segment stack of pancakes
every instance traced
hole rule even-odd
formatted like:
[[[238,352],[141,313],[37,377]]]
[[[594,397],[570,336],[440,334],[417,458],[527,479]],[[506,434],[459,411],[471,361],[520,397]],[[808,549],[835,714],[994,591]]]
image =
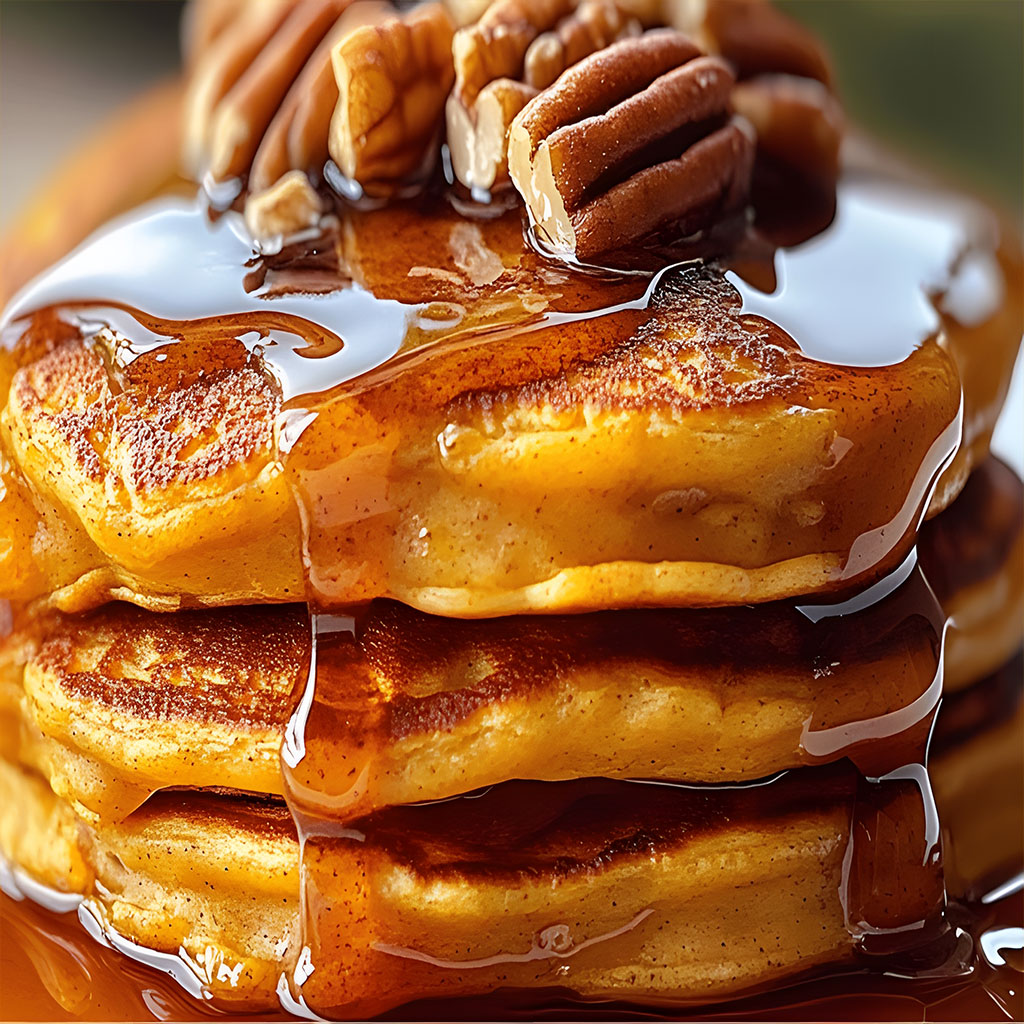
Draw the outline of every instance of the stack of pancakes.
[[[962,971],[966,958],[946,906],[979,897],[1020,870],[1024,494],[1015,474],[986,453],[1020,338],[1019,256],[1010,242],[975,237],[956,257],[999,283],[982,317],[953,316],[955,280],[896,282],[913,310],[926,303],[934,327],[894,323],[899,358],[862,366],[819,356],[849,308],[817,305],[794,336],[752,308],[738,269],[692,261],[654,278],[575,275],[524,247],[518,210],[476,221],[449,204],[402,203],[362,212],[277,258],[234,262],[220,227],[179,206],[146,211],[95,241],[15,301],[4,320],[0,580],[7,616],[0,666],[0,836],[6,891],[78,909],[89,931],[122,953],[166,969],[197,995],[223,1006],[363,1018],[420,999],[490,994],[531,988],[543,999],[620,1000],[663,1007],[722,1000],[826,969]],[[231,275],[258,275],[262,306],[188,287],[196,236],[207,240]],[[359,331],[398,312],[404,341],[354,372],[330,360],[363,358]],[[328,292],[373,303],[340,347]],[[838,224],[855,221],[869,191],[840,192]]]

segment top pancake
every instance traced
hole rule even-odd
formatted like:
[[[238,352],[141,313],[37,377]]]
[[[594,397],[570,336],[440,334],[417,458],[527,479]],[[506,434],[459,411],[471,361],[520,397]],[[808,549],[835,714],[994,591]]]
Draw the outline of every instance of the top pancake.
[[[863,584],[898,563],[912,543],[920,512],[935,511],[954,497],[977,451],[983,452],[1018,342],[1020,299],[1007,246],[965,235],[966,250],[999,277],[999,302],[977,319],[900,320],[894,309],[893,348],[880,355],[864,323],[864,351],[829,347],[831,336],[849,335],[849,294],[826,292],[798,340],[765,317],[747,312],[758,297],[737,270],[693,263],[648,280],[590,276],[547,263],[523,245],[518,211],[486,222],[466,219],[447,207],[400,206],[351,217],[336,238],[245,268],[236,245],[210,228],[210,245],[236,259],[234,291],[195,294],[187,263],[200,258],[193,211],[146,213],[92,245],[13,308],[27,314],[36,304],[53,306],[20,325],[28,329],[5,361],[2,596],[23,601],[48,596],[61,609],[81,609],[115,596],[153,608],[310,599],[326,608],[386,595],[433,613],[470,617],[597,607],[742,604]],[[957,445],[962,378],[967,444],[932,495],[932,488]],[[140,284],[132,268],[141,247],[163,276]],[[856,190],[838,216],[848,222],[866,200]],[[99,275],[86,269],[100,255],[116,260]],[[909,282],[905,299],[928,304]]]

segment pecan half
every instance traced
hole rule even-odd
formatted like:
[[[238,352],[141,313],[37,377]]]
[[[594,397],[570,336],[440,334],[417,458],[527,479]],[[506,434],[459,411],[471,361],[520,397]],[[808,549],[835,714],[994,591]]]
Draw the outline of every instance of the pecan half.
[[[461,28],[476,22],[491,3],[491,0],[444,0],[445,6],[455,25]]]
[[[524,198],[540,240],[555,251],[585,259],[677,223],[686,233],[707,226],[724,210],[740,205],[748,192],[754,149],[753,132],[744,120],[729,116],[729,98],[735,79],[727,63],[720,58],[703,56],[693,42],[673,30],[657,30],[617,43],[579,62],[527,105],[515,119],[509,132],[509,169],[514,184]]]
[[[253,237],[265,240],[291,234],[303,228],[315,226],[318,222],[323,211],[320,199],[304,171],[292,170],[282,175],[274,184],[263,190],[247,197],[244,212],[246,224]]]
[[[301,0],[272,34],[259,54],[219,103],[211,119],[209,131],[206,172],[216,180],[240,177],[247,173],[265,132],[289,89],[320,42],[351,0]]]
[[[424,166],[441,123],[444,99],[452,84],[451,21],[439,3],[423,5],[404,17],[382,0],[196,0],[188,11],[186,44],[191,61],[185,117],[185,167],[196,179],[213,182],[244,178],[247,185],[246,220],[260,236],[308,227],[319,214],[320,204],[309,176],[318,179],[330,157],[368,192],[388,192],[401,177]],[[293,172],[307,175],[302,182]]]
[[[513,118],[535,92],[551,84],[568,66],[617,40],[640,32],[640,22],[614,0],[549,0],[496,0],[475,24],[456,33],[453,45],[456,72],[455,87],[447,105],[447,132],[455,176],[468,187],[489,190],[507,180],[507,132]]]
[[[364,25],[377,24],[394,13],[388,4],[362,0],[347,7],[327,33],[296,78],[267,129],[254,158],[249,174],[248,187],[251,194],[258,194],[269,188],[288,172],[294,170],[320,170],[329,157],[328,140],[331,120],[339,98],[332,58],[332,50],[347,34]]]
[[[696,38],[706,51],[723,56],[733,64],[739,78],[773,72],[812,78],[830,86],[832,77],[827,52],[814,34],[778,9],[768,0],[664,0],[662,16],[665,23]]]
[[[534,88],[509,78],[500,78],[486,85],[479,93],[471,109],[466,107],[455,92],[449,96],[446,106],[447,138],[454,174],[466,187],[490,190],[507,177],[507,133],[514,117],[537,92]]]
[[[553,83],[562,72],[580,60],[620,39],[640,34],[642,24],[616,3],[609,0],[584,0],[572,13],[559,21],[555,28],[537,36],[526,51],[523,63],[523,78],[528,86],[540,90]]]
[[[363,26],[345,37],[333,50],[332,57],[339,96],[330,127],[329,152],[343,173],[363,185],[388,187],[420,171],[438,131],[446,97],[453,83],[452,40],[454,27],[442,5],[435,3],[420,6],[404,17],[391,18],[378,25]]]
[[[230,94],[233,88],[253,65],[291,11],[291,5],[270,3],[248,4],[234,12],[237,17],[228,25],[221,24],[220,15],[230,11],[218,5],[206,21],[203,9],[213,7],[213,0],[196,5],[201,9],[191,16],[195,27],[195,47],[205,46],[204,50],[194,53],[195,68],[189,79],[184,106],[183,143],[183,160],[186,171],[198,180],[202,179],[210,165],[211,128],[214,117],[220,105]]]
[[[738,83],[732,93],[733,108],[755,127],[760,152],[801,174],[827,186],[835,183],[839,169],[839,156],[844,126],[844,118],[839,103],[824,85],[817,80],[781,74],[761,75]]]

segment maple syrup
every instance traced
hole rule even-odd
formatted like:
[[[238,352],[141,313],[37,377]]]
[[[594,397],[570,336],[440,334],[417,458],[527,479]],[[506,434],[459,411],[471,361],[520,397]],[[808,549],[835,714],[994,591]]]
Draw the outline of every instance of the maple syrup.
[[[360,625],[342,617],[346,580],[336,576],[339,506],[368,521],[385,510],[386,499],[372,466],[355,485],[310,453],[310,441],[331,426],[330,412],[353,395],[376,395],[386,411],[418,399],[410,374],[424,369],[454,392],[494,384],[495,359],[555,366],[568,348],[593,356],[605,337],[629,337],[649,323],[663,303],[695,298],[710,272],[727,285],[729,317],[821,364],[865,368],[864,392],[955,324],[970,328],[986,323],[1002,305],[1009,287],[999,256],[996,224],[979,208],[870,176],[852,175],[841,183],[832,221],[813,237],[777,249],[754,234],[708,271],[690,251],[679,264],[650,274],[631,267],[565,268],[524,247],[518,211],[480,220],[453,216],[443,196],[369,212],[351,211],[334,225],[277,253],[255,251],[233,212],[211,219],[200,204],[161,199],[118,221],[16,297],[3,318],[8,370],[19,359],[18,334],[38,316],[52,316],[87,340],[111,331],[121,338],[109,370],[114,381],[138,362],[148,372],[186,338],[240,345],[280,389],[283,402],[274,442],[305,527],[303,566],[313,613],[311,684],[286,737],[284,770],[304,857],[303,914],[306,942],[281,996],[286,1006],[305,1012],[346,1007],[330,981],[346,975],[339,942],[316,943],[321,932],[345,927],[349,895],[333,873],[355,844],[400,850],[413,834],[464,832],[466,839],[505,832],[506,843],[472,848],[502,870],[540,871],[539,853],[515,863],[514,848],[528,846],[533,812],[552,803],[546,783],[505,782],[491,793],[430,806],[390,808],[340,825],[325,764],[332,754],[315,744],[344,737],[317,722],[336,701],[330,667]],[[848,539],[846,576],[855,583],[892,568],[921,604],[933,640],[934,666],[894,722],[808,723],[799,743],[808,765],[863,753],[867,781],[841,765],[809,767],[751,789],[698,790],[627,782],[574,782],[552,798],[595,797],[591,821],[613,820],[638,806],[647,822],[690,823],[697,832],[719,819],[753,822],[776,802],[821,800],[838,785],[853,807],[839,897],[858,957],[905,955],[908,932],[938,958],[903,967],[913,978],[894,981],[876,972],[804,980],[784,992],[755,992],[727,1006],[729,1014],[752,1020],[837,1012],[958,1014],[984,1019],[1019,1002],[1019,977],[998,937],[1020,920],[1020,893],[961,913],[944,908],[938,826],[927,775],[927,740],[941,687],[942,618],[914,569],[887,564],[898,544],[912,534],[965,429],[958,412],[913,448],[907,425],[908,469],[896,516],[868,534]],[[192,1019],[204,1009],[182,997],[150,968],[128,964],[87,943],[76,925],[3,898],[4,943],[4,1015],[29,1019],[52,1004],[71,1019]],[[567,1003],[564,984],[527,993],[408,1005],[400,1013],[444,1017],[500,1012],[514,1017],[658,1015],[658,1009]],[[805,602],[784,612],[805,617],[809,646],[828,650],[830,630],[841,636],[854,606]],[[432,979],[464,965],[402,946],[396,958],[416,963],[408,993],[431,992]],[[637,940],[647,919],[642,908],[586,949]],[[634,641],[656,647],[665,637],[658,613],[641,613]],[[512,970],[522,952],[499,950],[485,966]],[[673,1006],[670,1017],[706,1018],[713,1011]],[[409,253],[436,253],[436,265],[410,264]],[[960,940],[964,928],[974,931],[976,960]],[[879,794],[898,791],[902,818]],[[584,623],[574,657],[590,644]],[[879,594],[848,599],[872,607]],[[894,819],[910,825],[887,833]]]

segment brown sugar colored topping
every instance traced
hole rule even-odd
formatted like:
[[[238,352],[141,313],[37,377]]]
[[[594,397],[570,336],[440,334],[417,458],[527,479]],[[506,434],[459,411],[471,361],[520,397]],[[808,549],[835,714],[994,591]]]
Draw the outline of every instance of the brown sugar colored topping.
[[[735,77],[721,58],[704,56],[690,39],[672,30],[655,30],[639,38],[621,41],[578,63],[522,110],[513,123],[509,138],[510,173],[544,242],[557,251],[585,259],[679,221],[690,231],[703,227],[744,201],[749,183],[754,147],[753,132],[746,123],[729,115],[729,99]]]

